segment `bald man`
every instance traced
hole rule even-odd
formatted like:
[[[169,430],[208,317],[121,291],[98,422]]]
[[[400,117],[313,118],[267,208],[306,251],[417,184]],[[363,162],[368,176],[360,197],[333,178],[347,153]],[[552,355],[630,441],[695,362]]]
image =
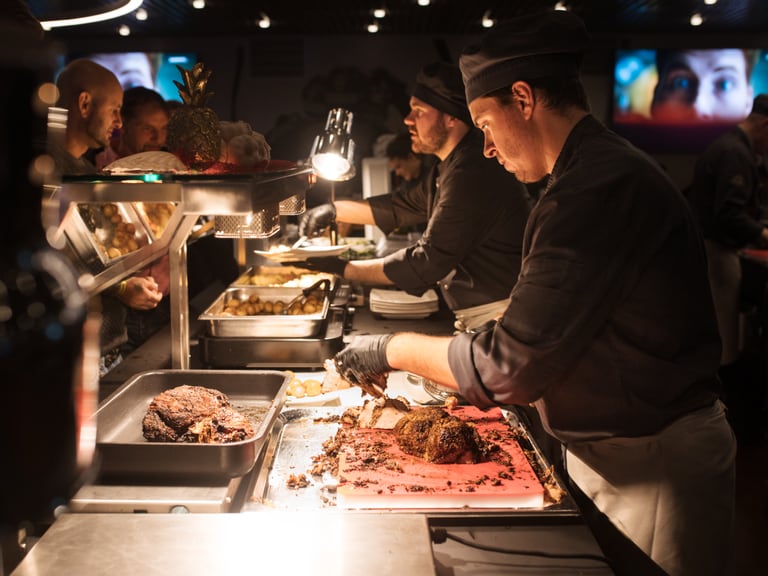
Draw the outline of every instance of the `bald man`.
[[[67,125],[63,133],[50,134],[49,151],[53,158],[61,175],[96,174],[96,167],[84,156],[89,149],[102,148],[109,144],[113,132],[122,126],[121,109],[123,101],[123,90],[115,75],[105,67],[86,59],[79,59],[73,61],[62,70],[57,79],[57,86],[60,92],[58,106],[67,110]],[[111,287],[102,293],[102,322],[100,334],[102,353],[100,373],[104,374],[122,359],[118,348],[128,340],[126,325],[127,307],[139,310],[151,310],[157,307],[163,296],[155,279],[150,276],[132,276],[116,287]]]
[[[116,76],[105,67],[86,59],[78,59],[73,61],[62,70],[57,79],[59,94],[58,106],[67,110],[67,126],[63,134],[52,135],[49,150],[55,161],[59,172],[66,175],[96,173],[96,167],[84,156],[89,149],[102,148],[108,145],[113,132],[122,126],[121,109],[123,98],[123,90]]]

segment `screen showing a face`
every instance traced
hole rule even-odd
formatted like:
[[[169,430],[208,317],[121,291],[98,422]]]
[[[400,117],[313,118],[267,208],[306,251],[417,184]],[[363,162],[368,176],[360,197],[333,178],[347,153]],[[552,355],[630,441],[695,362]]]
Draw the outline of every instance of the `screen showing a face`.
[[[754,96],[768,91],[768,51],[730,48],[712,49],[659,50],[643,49],[617,51],[614,71],[613,128],[642,148],[652,151],[679,152],[699,152],[715,137],[747,116],[751,108]]]
[[[109,69],[118,77],[123,89],[140,86],[156,90],[167,100],[180,100],[177,88],[173,82],[175,80],[181,82],[181,77],[176,65],[186,68],[191,68],[197,61],[196,55],[192,53],[146,52],[115,52],[113,53],[98,53],[78,55],[94,61]]]

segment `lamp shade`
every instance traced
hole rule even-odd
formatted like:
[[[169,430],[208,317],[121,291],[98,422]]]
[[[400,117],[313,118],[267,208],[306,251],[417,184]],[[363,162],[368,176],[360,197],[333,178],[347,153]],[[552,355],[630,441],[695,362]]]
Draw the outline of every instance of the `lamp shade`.
[[[321,178],[335,181],[344,180],[354,167],[354,142],[351,137],[351,130],[353,118],[353,113],[342,108],[334,108],[329,112],[323,133],[316,136],[310,153],[310,160],[311,164]]]

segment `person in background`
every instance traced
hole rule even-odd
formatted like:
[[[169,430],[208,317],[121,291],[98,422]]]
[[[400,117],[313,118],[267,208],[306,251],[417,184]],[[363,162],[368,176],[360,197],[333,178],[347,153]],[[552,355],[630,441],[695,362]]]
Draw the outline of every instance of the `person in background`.
[[[383,148],[383,153],[388,161],[393,196],[407,196],[411,189],[425,188],[433,168],[438,160],[436,155],[413,153],[410,133],[401,132],[390,137]],[[337,220],[347,228],[351,228],[344,215],[348,207],[354,206],[355,200],[340,200],[330,204],[324,204],[307,210],[299,220],[298,236],[313,236]],[[379,256],[387,255],[406,245],[413,243],[414,236],[406,236],[414,232],[417,238],[424,230],[425,222],[405,225],[394,229],[385,237],[380,240],[375,253]],[[339,226],[339,235],[346,236],[348,232]],[[338,216],[337,210],[341,210],[342,216]]]
[[[407,186],[425,178],[436,160],[436,156],[416,153],[412,149],[412,143],[410,133],[403,132],[395,135],[386,146],[385,154],[388,159],[389,168],[394,175],[394,183],[395,189],[403,185]]]
[[[161,151],[165,149],[169,116],[165,101],[161,95],[154,90],[140,86],[134,86],[123,91],[122,120],[122,127],[111,139],[110,145],[95,155],[95,166],[100,170],[121,158],[142,152]],[[137,272],[135,276],[150,278],[155,282],[157,291],[161,293],[162,299],[157,306],[147,309],[128,306],[126,320],[127,340],[120,345],[121,356],[125,356],[137,348],[153,334],[168,323],[170,318],[170,311],[168,295],[170,290],[169,263],[167,253],[145,269]]]
[[[764,402],[765,384],[756,380],[758,372],[742,355],[740,347],[740,317],[742,282],[742,270],[738,251],[749,247],[768,248],[768,230],[761,220],[761,156],[768,153],[768,95],[762,94],[755,97],[749,116],[714,141],[696,161],[693,180],[688,193],[688,199],[704,235],[709,267],[709,280],[712,288],[723,347],[720,363],[720,377],[724,385],[725,401],[729,409],[729,417],[740,440],[754,439],[759,431],[759,421]]]
[[[419,295],[438,284],[446,302],[456,316],[458,329],[471,330],[504,310],[511,287],[517,282],[523,231],[529,210],[527,191],[523,185],[497,165],[482,158],[482,134],[472,128],[458,66],[440,62],[425,66],[418,75],[410,102],[411,111],[404,121],[410,132],[413,152],[439,158],[422,184],[394,194],[375,196],[362,201],[340,201],[320,209],[322,217],[311,211],[300,228],[302,233],[310,236],[334,220],[355,224],[377,225],[386,235],[401,226],[426,224],[426,229],[418,241],[387,256],[368,260],[347,261],[339,258],[311,258],[304,264],[312,269],[338,274],[351,281],[369,285],[393,285],[411,294]]]
[[[568,487],[616,574],[716,575],[726,573],[732,545],[736,442],[718,395],[717,370],[721,347],[706,267],[706,255],[701,234],[684,197],[654,160],[606,128],[590,112],[579,68],[590,39],[581,20],[569,11],[548,11],[503,22],[461,53],[460,62],[472,119],[485,135],[484,154],[527,183],[549,174],[548,184],[531,212],[525,232],[521,272],[502,317],[474,332],[442,337],[410,333],[358,336],[334,357],[340,373],[353,383],[369,384],[394,369],[408,371],[458,392],[470,403],[482,408],[533,403],[549,433],[562,442]]]
[[[654,90],[650,113],[655,121],[672,122],[703,121],[736,122],[743,120],[749,112],[753,97],[753,87],[750,79],[758,51],[735,49],[709,49],[705,50],[659,50],[656,54],[656,64],[658,75],[658,82]]]
[[[95,160],[96,167],[100,170],[115,160],[130,155],[142,152],[157,151],[164,150],[166,141],[169,116],[165,100],[158,92],[148,88],[137,86],[123,91],[123,104],[121,109],[122,127],[111,140],[110,145],[96,155]]]
[[[48,149],[55,162],[58,172],[63,175],[96,174],[96,167],[87,159],[86,154],[90,149],[108,147],[113,132],[122,127],[121,109],[123,98],[123,91],[114,74],[102,66],[86,59],[77,59],[68,64],[55,79],[60,96],[57,105],[67,110],[67,124],[64,133],[51,138]],[[122,357],[118,347],[127,341],[126,308],[145,310],[155,309],[163,297],[156,280],[150,276],[131,276],[114,287],[103,292],[101,300],[102,312],[101,344],[102,350],[102,375],[118,363]]]

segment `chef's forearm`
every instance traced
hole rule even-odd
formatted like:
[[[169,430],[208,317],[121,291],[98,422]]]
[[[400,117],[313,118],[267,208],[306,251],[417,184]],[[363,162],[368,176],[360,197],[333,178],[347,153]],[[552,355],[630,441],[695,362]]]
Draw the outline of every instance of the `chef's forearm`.
[[[458,385],[449,367],[448,358],[448,348],[452,338],[433,336],[406,332],[395,334],[387,345],[387,361],[393,369],[406,371],[421,375],[436,383],[454,390],[458,390]]]
[[[359,201],[341,200],[333,202],[336,212],[336,220],[340,222],[363,225],[375,225],[372,211],[367,201]]]
[[[384,274],[382,258],[369,260],[354,260],[349,262],[346,266],[344,272],[344,278],[353,282],[357,282],[366,285],[379,285],[386,286],[393,285],[393,282]]]

